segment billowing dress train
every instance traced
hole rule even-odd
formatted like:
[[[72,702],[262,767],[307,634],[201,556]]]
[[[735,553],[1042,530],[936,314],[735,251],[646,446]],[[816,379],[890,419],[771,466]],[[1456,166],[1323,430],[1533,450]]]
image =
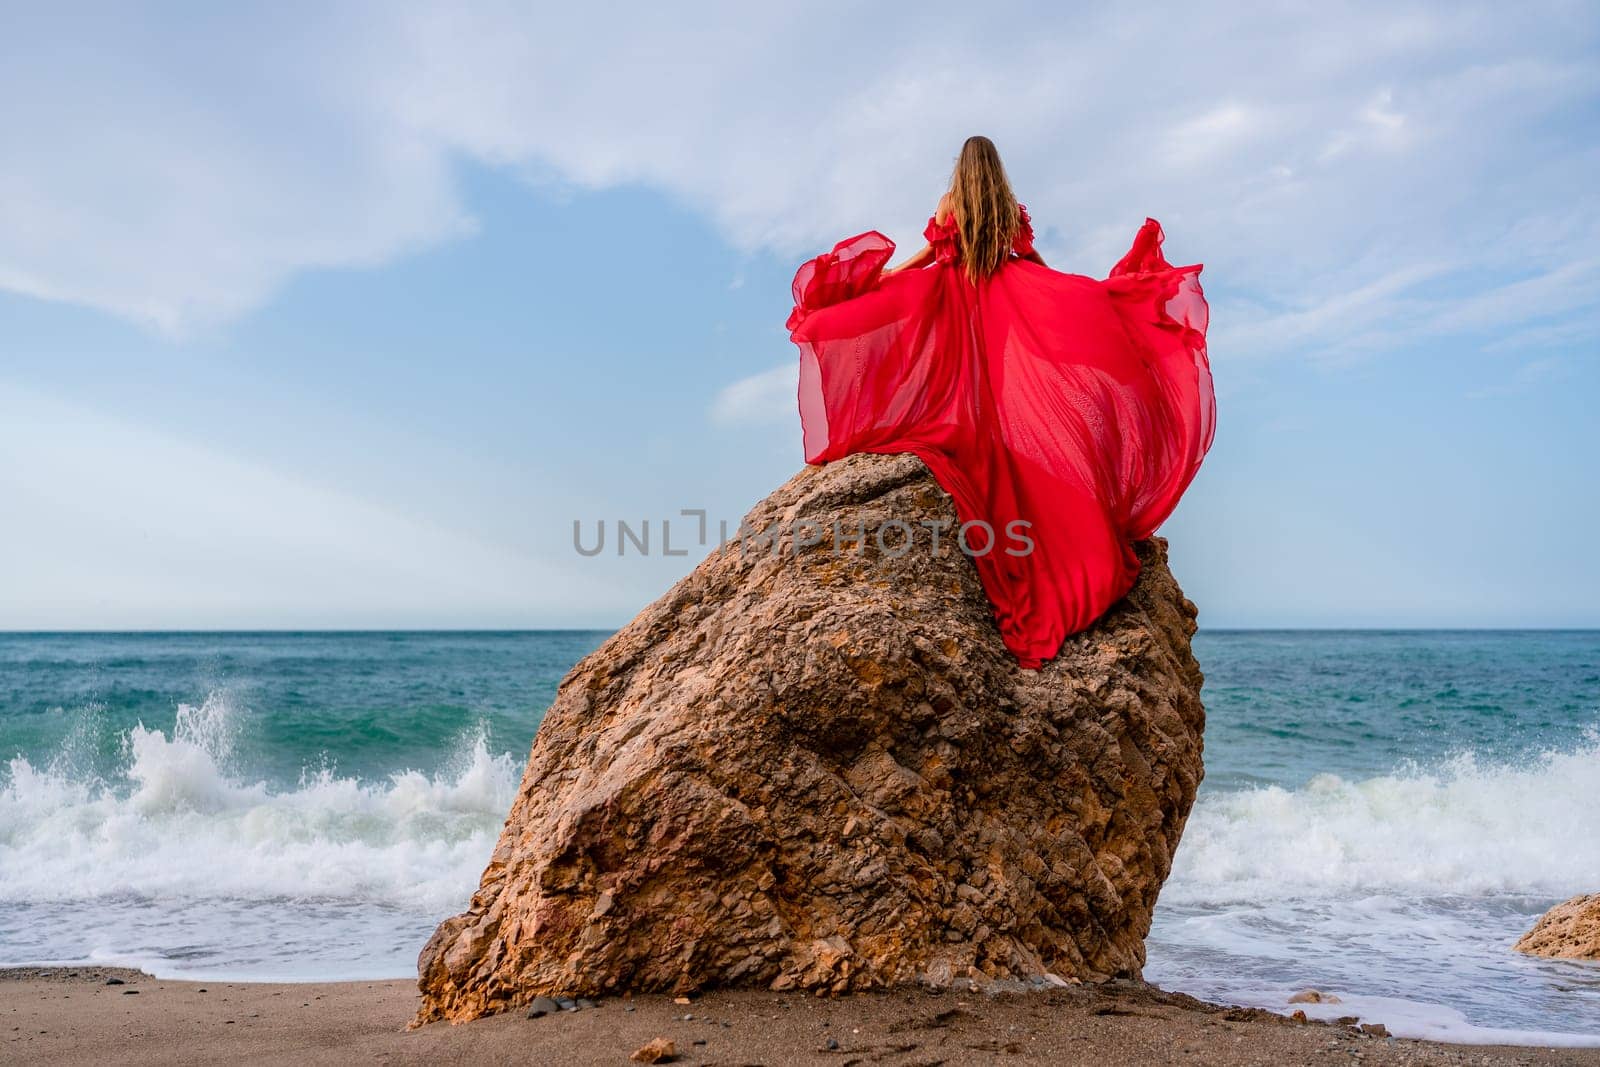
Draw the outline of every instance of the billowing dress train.
[[[1016,257],[975,285],[962,268],[956,223],[930,219],[926,235],[936,254],[932,266],[879,277],[895,246],[875,230],[849,239],[801,267],[794,281],[795,308],[787,324],[801,354],[799,401],[806,461],[819,464],[855,453],[916,453],[951,496],[1003,640],[1022,666],[1035,669],[1058,652],[1065,637],[1088,627],[1131,588],[1139,569],[1130,543],[1149,536],[1168,517],[1198,469],[1214,435],[1214,397],[1205,342],[1208,311],[1199,282],[1200,265],[1173,267],[1162,257],[1160,225],[1147,219],[1130,249],[1105,280],[1064,273]],[[1014,250],[1020,256],[1032,250],[1033,232],[1025,210]]]

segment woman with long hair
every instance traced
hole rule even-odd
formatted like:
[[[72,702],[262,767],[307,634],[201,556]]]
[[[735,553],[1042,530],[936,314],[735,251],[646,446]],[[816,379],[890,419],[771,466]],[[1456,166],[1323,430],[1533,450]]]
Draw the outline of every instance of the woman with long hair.
[[[1160,225],[1147,218],[1129,251],[1104,280],[1051,270],[1034,248],[1031,219],[1013,194],[999,154],[988,137],[971,137],[964,143],[949,184],[925,230],[927,244],[896,268],[885,269],[895,244],[876,230],[848,239],[801,267],[794,282],[795,307],[788,324],[801,355],[799,403],[807,462],[822,463],[860,452],[918,454],[951,497],[1003,639],[1023,667],[1035,668],[1056,655],[1065,637],[1088,627],[1131,588],[1139,569],[1132,543],[1150,536],[1172,511],[1210,447],[1214,428],[1214,399],[1206,348],[1207,309],[1198,279],[1201,266],[1172,267],[1162,256]]]

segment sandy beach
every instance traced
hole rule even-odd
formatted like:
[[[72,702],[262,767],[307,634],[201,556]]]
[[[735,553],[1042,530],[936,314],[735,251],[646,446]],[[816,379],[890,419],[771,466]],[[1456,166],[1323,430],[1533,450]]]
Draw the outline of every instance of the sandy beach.
[[[436,1024],[406,1032],[417,999],[415,983],[405,980],[314,984],[208,983],[163,980],[122,968],[34,968],[0,971],[0,1063],[69,1065],[214,1063],[247,1064],[628,1064],[631,1053],[658,1036],[675,1042],[678,1063],[705,1065],[821,1065],[1094,1064],[1098,1067],[1144,1064],[1600,1064],[1600,1051],[1431,1044],[1361,1033],[1348,1026],[1297,1022],[1258,1010],[1225,1008],[1131,984],[1008,995],[906,991],[826,999],[761,992],[713,992],[684,1005],[662,995],[607,1000],[596,1008],[528,1020],[520,1011],[463,1025]]]

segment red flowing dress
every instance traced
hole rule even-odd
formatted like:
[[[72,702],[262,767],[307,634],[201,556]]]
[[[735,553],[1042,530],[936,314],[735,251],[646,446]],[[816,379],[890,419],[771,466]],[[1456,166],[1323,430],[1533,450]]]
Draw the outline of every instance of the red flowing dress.
[[[806,462],[821,463],[860,453],[916,453],[951,497],[1003,640],[1025,669],[1055,657],[1065,637],[1088,627],[1131,588],[1139,569],[1131,543],[1150,536],[1174,509],[1213,441],[1214,397],[1205,342],[1208,311],[1199,282],[1200,265],[1173,267],[1161,256],[1162,230],[1147,219],[1129,251],[1104,280],[1060,272],[1016,257],[975,285],[962,268],[959,234],[953,218],[943,225],[931,218],[925,234],[936,255],[933,265],[880,277],[895,244],[875,230],[848,239],[799,268],[794,284],[795,308],[787,323],[801,356],[799,399]],[[1020,256],[1033,250],[1031,224],[1024,209],[1014,251]]]

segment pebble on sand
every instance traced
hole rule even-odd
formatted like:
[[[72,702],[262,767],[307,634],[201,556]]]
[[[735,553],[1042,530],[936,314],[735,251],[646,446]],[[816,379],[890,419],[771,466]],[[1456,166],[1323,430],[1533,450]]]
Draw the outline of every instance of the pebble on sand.
[[[659,1037],[649,1042],[637,1050],[631,1055],[630,1059],[637,1062],[650,1064],[670,1062],[676,1058],[676,1047],[673,1040],[663,1037]]]
[[[541,996],[535,998],[531,1003],[527,1014],[527,1018],[538,1018],[548,1014],[553,1014],[561,1010],[560,1005],[552,998]]]

